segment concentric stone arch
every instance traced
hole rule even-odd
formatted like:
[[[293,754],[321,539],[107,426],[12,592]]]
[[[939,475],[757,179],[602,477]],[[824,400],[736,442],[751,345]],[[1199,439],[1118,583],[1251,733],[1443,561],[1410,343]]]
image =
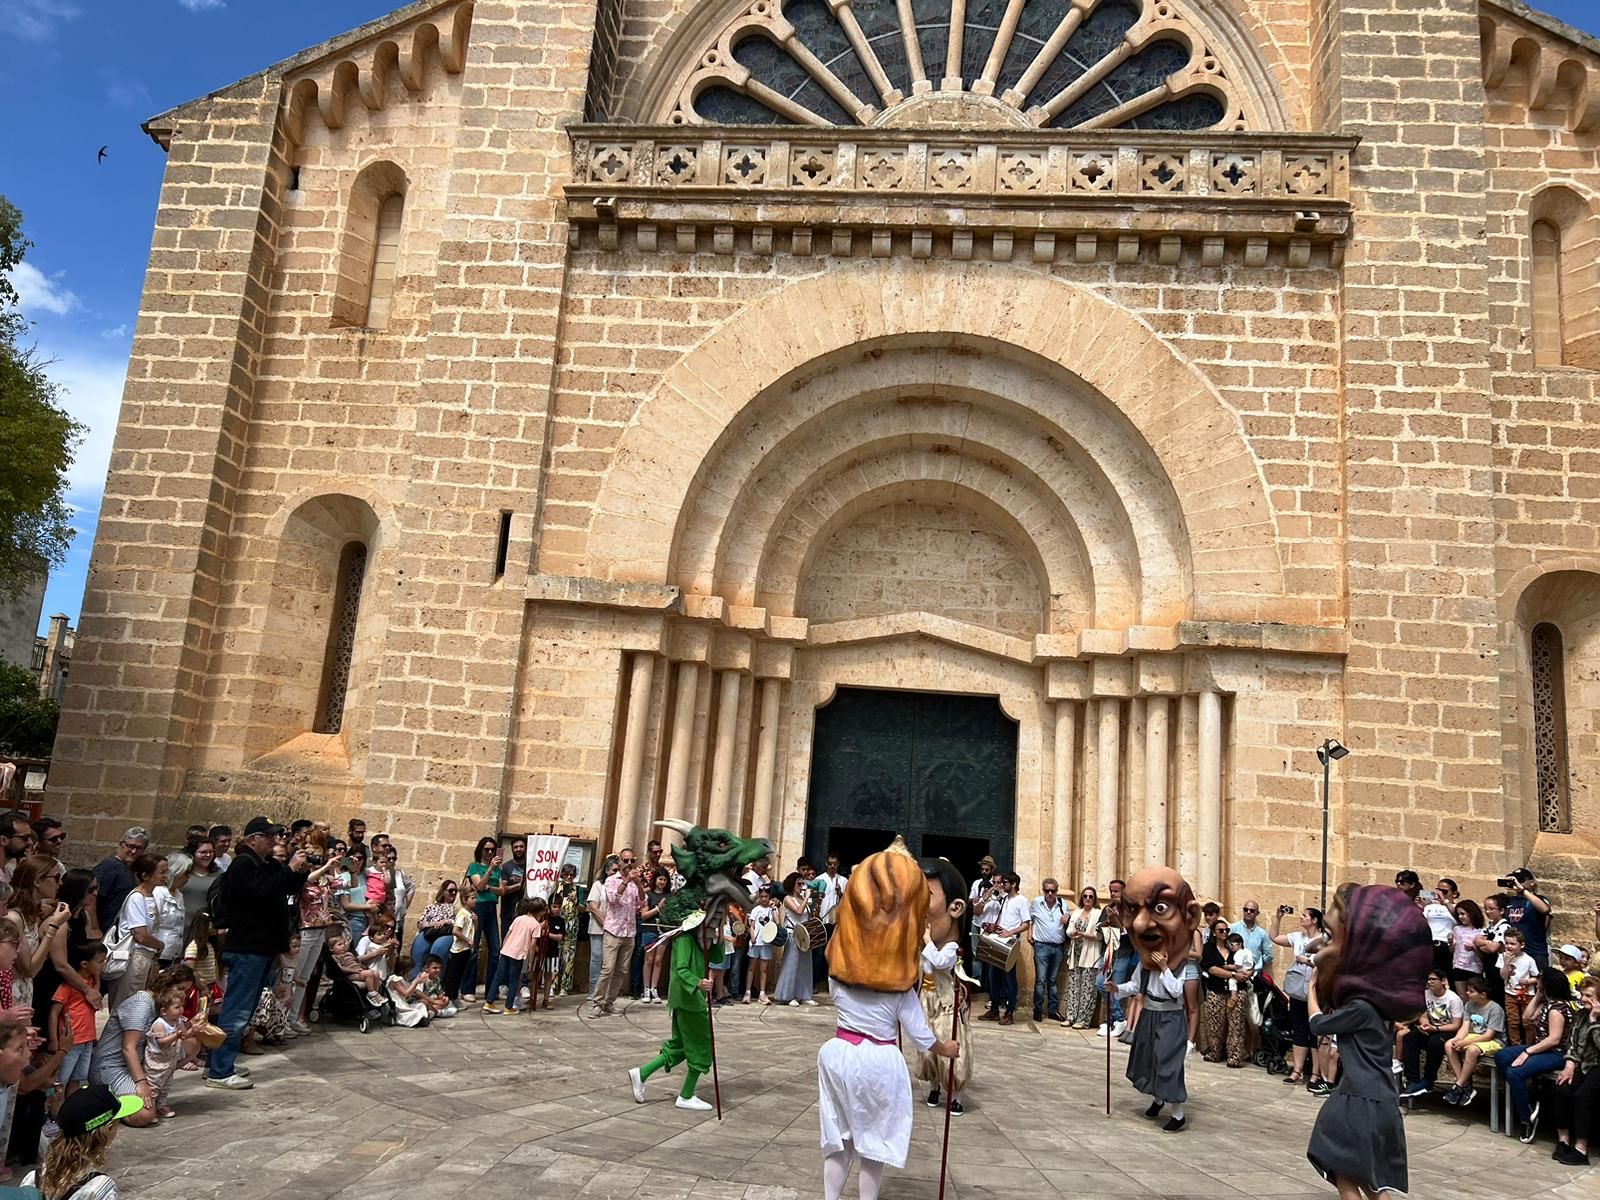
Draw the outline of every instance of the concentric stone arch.
[[[1252,619],[1284,589],[1275,520],[1259,470],[1236,416],[1201,375],[1133,314],[1089,291],[1021,268],[975,263],[936,264],[893,260],[843,264],[771,293],[719,327],[670,369],[627,429],[594,504],[595,520],[578,566],[587,575],[621,581],[671,583],[696,489],[714,468],[741,413],[757,401],[772,402],[818,373],[903,338],[926,342],[944,337],[1001,356],[1029,359],[1058,374],[1065,387],[1118,413],[1156,469],[1149,488],[1169,494],[1193,579],[1183,615],[1206,619]],[[1041,416],[1039,437],[1071,438]]]

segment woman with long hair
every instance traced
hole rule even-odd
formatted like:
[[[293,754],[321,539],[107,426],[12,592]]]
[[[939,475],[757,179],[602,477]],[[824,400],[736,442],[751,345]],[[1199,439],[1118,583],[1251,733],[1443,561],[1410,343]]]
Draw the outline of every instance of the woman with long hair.
[[[1218,918],[1210,926],[1199,963],[1203,994],[1199,1044],[1204,1060],[1213,1063],[1223,1061],[1227,1053],[1228,984],[1232,978],[1227,951],[1228,921]]]
[[[1092,886],[1086,886],[1080,891],[1079,906],[1068,921],[1066,961],[1068,968],[1068,985],[1065,1013],[1069,1027],[1077,1029],[1088,1029],[1094,1025],[1098,998],[1094,983],[1094,975],[1101,958],[1101,936],[1099,927],[1103,912],[1099,904],[1097,890]]]
[[[106,1173],[107,1158],[120,1121],[144,1125],[129,1118],[148,1111],[146,1102],[135,1096],[119,1097],[103,1086],[89,1085],[64,1100],[56,1119],[61,1134],[52,1141],[40,1169],[24,1178],[23,1185],[37,1188],[43,1200],[116,1200],[118,1194],[113,1179]]]
[[[658,992],[665,943],[659,942],[662,935],[661,910],[671,893],[671,875],[665,867],[658,867],[650,874],[644,905],[640,912],[640,944],[643,956],[641,998],[645,1004],[664,1003]]]
[[[565,996],[572,992],[577,945],[577,935],[580,910],[577,883],[577,867],[568,862],[561,867],[557,883],[548,900],[551,910],[559,914],[565,926],[565,933],[558,946],[558,966],[554,974],[554,995]]]
[[[459,889],[457,882],[446,880],[437,889],[434,901],[423,910],[411,950],[412,967],[410,978],[415,979],[420,973],[429,955],[438,956],[442,962],[448,961],[453,939],[453,918]]]
[[[188,852],[193,862],[181,889],[187,925],[192,926],[195,916],[202,911],[209,911],[211,886],[222,873],[215,865],[215,844],[207,837],[195,843]],[[193,938],[191,930],[186,927],[182,934],[185,942]]]
[[[58,891],[64,868],[56,858],[44,855],[30,855],[17,865],[12,878],[12,893],[7,914],[21,933],[19,952],[14,969],[13,999],[15,1004],[33,1006],[36,990],[34,981],[50,958],[50,945],[66,924],[70,911],[58,901]]]
[[[812,958],[809,952],[800,950],[795,938],[796,932],[808,915],[808,894],[803,876],[796,871],[784,879],[781,913],[788,935],[772,999],[775,1003],[795,1006],[816,1004],[813,995]]]
[[[473,955],[477,955],[479,945],[483,946],[483,954],[477,965],[477,974],[481,977],[485,990],[495,975],[500,947],[499,916],[498,907],[501,894],[501,857],[498,838],[491,836],[479,838],[474,851],[474,861],[466,868],[461,885],[470,891],[477,928],[473,943]],[[476,986],[470,973],[466,983],[467,998],[471,999]]]
[[[1450,936],[1451,960],[1447,977],[1454,989],[1464,1000],[1465,980],[1481,972],[1481,962],[1478,946],[1486,931],[1487,923],[1484,912],[1474,900],[1464,899],[1457,902],[1454,909],[1455,924]]]
[[[167,881],[154,890],[152,899],[159,914],[162,948],[158,958],[159,966],[166,968],[183,959],[184,931],[188,925],[183,890],[195,861],[186,852],[178,851],[167,855]]]
[[[1283,918],[1288,913],[1281,906],[1275,915],[1271,933],[1272,943],[1291,949],[1293,962],[1284,977],[1284,988],[1290,999],[1291,1036],[1293,1069],[1284,1081],[1287,1085],[1304,1082],[1308,1056],[1312,1059],[1313,1081],[1327,1088],[1324,1055],[1309,1031],[1308,995],[1315,953],[1326,941],[1326,926],[1322,910],[1309,906],[1300,913],[1300,928],[1286,935],[1279,933]]]
[[[155,902],[155,890],[166,883],[167,859],[146,853],[139,856],[129,865],[136,884],[124,901],[114,931],[107,931],[112,942],[124,935],[132,935],[131,957],[122,975],[114,980],[108,998],[108,1007],[113,1009],[142,988],[156,967],[164,945],[161,935],[161,914]]]

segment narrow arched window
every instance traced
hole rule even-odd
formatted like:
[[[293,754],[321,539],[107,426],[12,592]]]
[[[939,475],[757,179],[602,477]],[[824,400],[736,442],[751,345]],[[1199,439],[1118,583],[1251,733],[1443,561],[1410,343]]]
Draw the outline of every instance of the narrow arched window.
[[[341,554],[335,586],[334,604],[324,658],[323,678],[314,732],[336,735],[341,730],[355,646],[360,603],[368,557],[367,547],[358,541],[346,545]]]
[[[1561,633],[1554,624],[1540,623],[1531,633],[1531,665],[1533,709],[1535,769],[1539,812],[1539,827],[1542,832],[1566,832],[1570,830],[1566,717],[1564,686],[1564,647]]]
[[[381,329],[387,327],[395,285],[404,205],[404,195],[394,194],[385,199],[379,211],[371,274],[369,282],[367,315],[364,323],[368,328]]]
[[[352,184],[341,242],[332,313],[334,324],[346,327],[384,329],[389,320],[397,274],[407,183],[404,173],[392,163],[380,162],[363,169]]]
[[[1562,294],[1561,234],[1557,226],[1549,221],[1539,220],[1532,223],[1532,285],[1535,364],[1539,366],[1561,366],[1564,361],[1564,320]]]

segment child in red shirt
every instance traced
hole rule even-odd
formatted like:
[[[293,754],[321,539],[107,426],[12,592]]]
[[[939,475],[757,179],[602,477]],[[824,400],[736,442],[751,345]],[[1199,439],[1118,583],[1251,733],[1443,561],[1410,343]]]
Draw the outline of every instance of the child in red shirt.
[[[69,983],[63,982],[57,987],[51,1002],[48,1025],[48,1040],[51,1053],[66,1051],[57,1080],[68,1097],[88,1082],[91,1056],[96,1038],[96,1019],[94,1010],[84,993]],[[90,986],[97,988],[106,957],[104,943],[79,943],[69,948],[68,962]]]

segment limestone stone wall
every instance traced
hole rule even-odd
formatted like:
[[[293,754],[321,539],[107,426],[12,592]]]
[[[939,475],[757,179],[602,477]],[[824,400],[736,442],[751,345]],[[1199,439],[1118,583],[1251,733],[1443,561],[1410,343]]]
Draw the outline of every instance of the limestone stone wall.
[[[1046,599],[1026,554],[1002,531],[974,512],[954,505],[907,500],[868,511],[830,536],[807,568],[797,613],[818,622],[882,615],[920,609],[1026,638],[1043,631]]]
[[[1559,229],[1569,274],[1560,293],[1564,335],[1580,340],[1600,312],[1593,239],[1600,212],[1592,182],[1600,165],[1600,142],[1593,128],[1578,129],[1594,100],[1567,64],[1575,51],[1544,27],[1495,9],[1484,27],[1487,92],[1484,114],[1487,157],[1490,356],[1494,434],[1496,560],[1499,603],[1500,720],[1508,845],[1514,857],[1531,859],[1568,913],[1585,906],[1600,805],[1593,769],[1600,732],[1600,699],[1593,690],[1593,628],[1600,606],[1600,374],[1584,366],[1535,364],[1531,229],[1535,219],[1550,219]],[[1540,621],[1557,623],[1566,641],[1567,758],[1570,765],[1570,833],[1539,832],[1528,638]]]

